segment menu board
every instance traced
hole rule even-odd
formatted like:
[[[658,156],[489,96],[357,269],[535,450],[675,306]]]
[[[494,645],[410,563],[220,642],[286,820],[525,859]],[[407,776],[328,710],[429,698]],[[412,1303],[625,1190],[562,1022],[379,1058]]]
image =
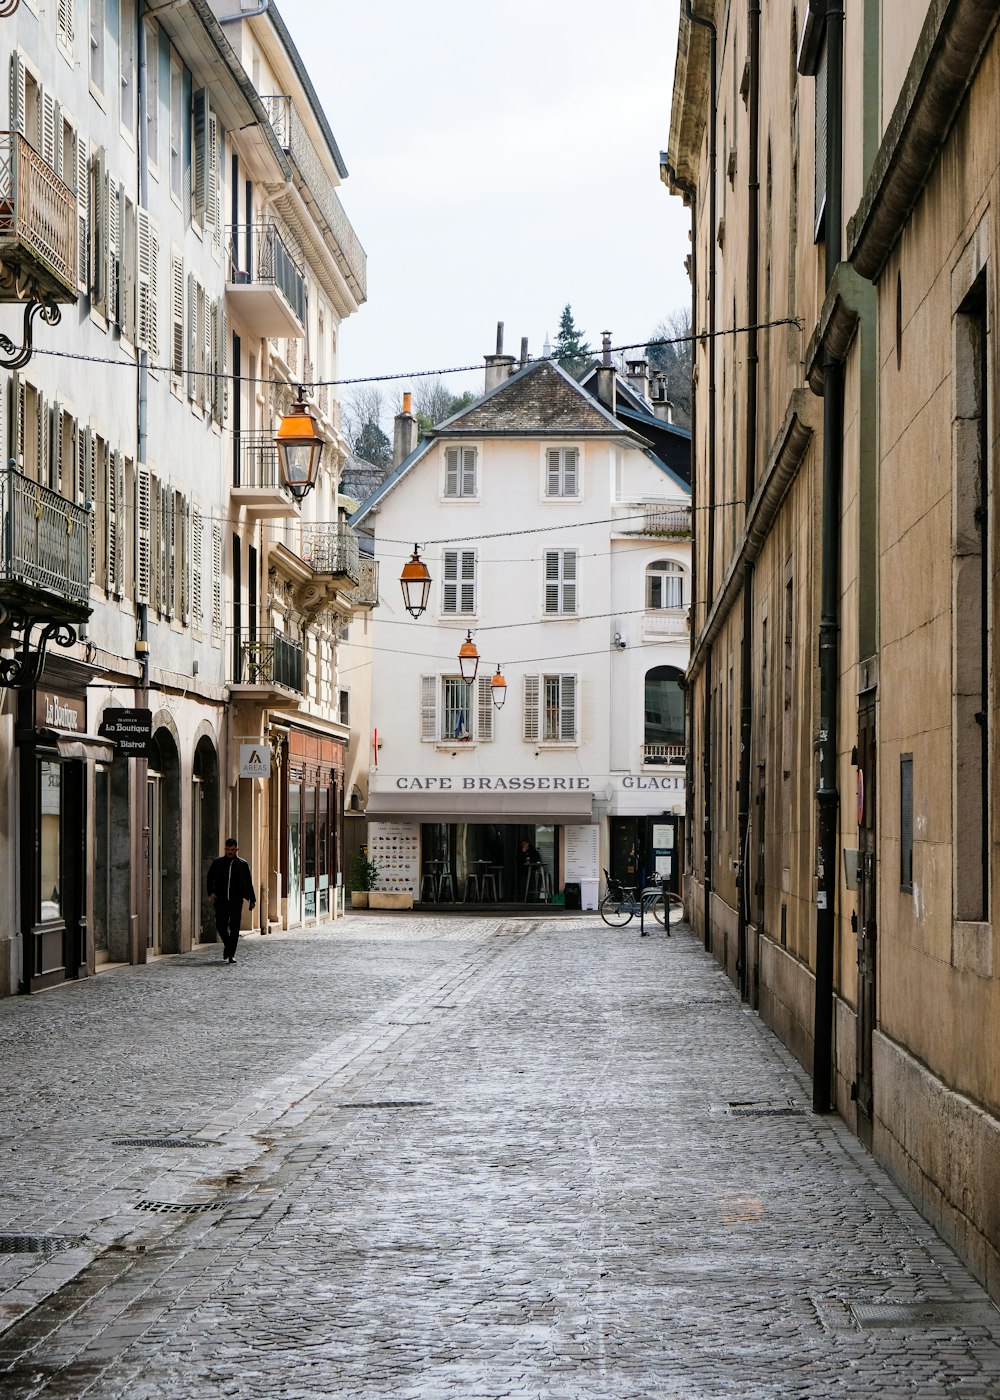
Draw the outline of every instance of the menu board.
[[[570,882],[599,878],[599,832],[596,824],[565,827],[565,880]]]

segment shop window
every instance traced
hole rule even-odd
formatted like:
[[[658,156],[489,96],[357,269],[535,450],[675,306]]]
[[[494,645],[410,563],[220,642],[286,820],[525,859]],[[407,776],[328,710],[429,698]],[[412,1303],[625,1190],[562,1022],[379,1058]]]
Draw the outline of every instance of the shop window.
[[[39,883],[36,917],[40,923],[62,918],[61,880],[61,838],[62,792],[61,767],[58,762],[40,762],[39,767],[40,795],[39,807],[40,817],[39,844]]]

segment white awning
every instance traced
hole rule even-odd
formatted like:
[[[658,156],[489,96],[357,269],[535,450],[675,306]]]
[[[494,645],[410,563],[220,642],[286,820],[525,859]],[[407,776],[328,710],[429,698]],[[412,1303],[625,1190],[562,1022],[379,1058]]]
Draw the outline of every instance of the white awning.
[[[594,823],[592,792],[453,792],[393,792],[370,792],[366,812],[369,820],[424,822],[428,823],[585,825]]]
[[[112,762],[115,754],[115,744],[104,736],[80,733],[50,727],[36,732],[36,742],[55,747],[60,758],[67,759],[90,760],[96,762]]]

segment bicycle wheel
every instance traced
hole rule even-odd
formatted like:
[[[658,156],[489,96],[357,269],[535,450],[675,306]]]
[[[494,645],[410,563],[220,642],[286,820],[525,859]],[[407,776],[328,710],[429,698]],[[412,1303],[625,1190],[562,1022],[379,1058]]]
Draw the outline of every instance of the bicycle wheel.
[[[610,926],[617,927],[624,926],[632,919],[634,911],[634,904],[630,895],[608,892],[600,902],[599,911],[604,922]]]
[[[681,897],[675,893],[669,893],[667,897],[668,905],[668,919],[667,930],[669,934],[671,928],[684,921],[685,915],[683,901]]]
[[[666,911],[666,906],[663,893],[661,891],[656,894],[655,898],[647,902],[647,910],[651,911],[654,918],[659,925],[665,926],[667,918]]]

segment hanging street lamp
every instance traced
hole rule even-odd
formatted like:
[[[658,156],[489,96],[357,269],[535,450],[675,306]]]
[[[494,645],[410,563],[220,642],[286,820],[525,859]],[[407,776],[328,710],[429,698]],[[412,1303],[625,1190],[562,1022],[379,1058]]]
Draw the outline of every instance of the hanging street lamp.
[[[479,654],[471,635],[471,631],[467,631],[467,639],[462,643],[458,655],[459,665],[462,678],[469,684],[475,681],[478,670],[479,660]]]
[[[401,585],[406,609],[414,619],[419,618],[425,610],[428,602],[431,583],[431,576],[426,565],[419,555],[419,546],[415,543],[413,555],[404,565],[400,578]]]
[[[495,675],[491,678],[491,692],[492,702],[495,708],[499,710],[503,707],[506,697],[507,683],[498,664]]]
[[[315,420],[306,403],[304,387],[298,386],[297,399],[289,413],[283,417],[275,438],[283,484],[297,500],[301,499],[315,486],[324,444]]]

